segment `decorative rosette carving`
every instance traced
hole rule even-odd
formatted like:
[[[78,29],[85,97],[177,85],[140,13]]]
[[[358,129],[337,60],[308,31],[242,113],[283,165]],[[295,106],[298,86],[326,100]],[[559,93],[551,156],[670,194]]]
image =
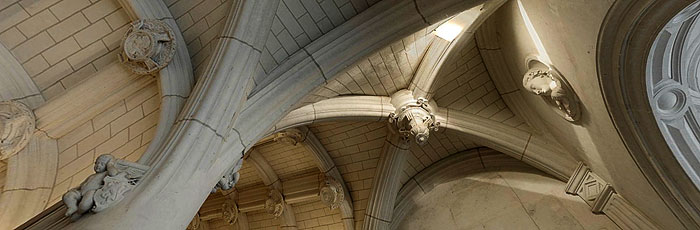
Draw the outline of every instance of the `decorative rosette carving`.
[[[24,148],[29,142],[36,128],[35,121],[35,117],[31,109],[19,102],[15,101],[2,101],[0,104],[0,160],[6,159],[16,154]]]
[[[338,208],[342,203],[344,199],[344,191],[342,185],[337,181],[331,177],[326,177],[325,181],[325,185],[320,189],[319,194],[322,203],[323,203],[327,206],[332,210]]]
[[[403,136],[407,141],[412,135],[415,139],[416,143],[422,146],[427,143],[429,136],[431,130],[438,131],[439,125],[427,102],[427,99],[419,98],[413,103],[408,103],[389,115],[389,123],[395,127],[399,134]]]
[[[225,221],[230,225],[234,225],[238,220],[239,212],[237,204],[229,200],[223,204],[222,207],[222,217],[224,221]]]
[[[269,193],[268,198],[265,202],[265,206],[264,206],[267,213],[272,215],[276,217],[280,217],[285,210],[286,203],[285,203],[283,195],[278,190],[274,189],[272,189]]]
[[[175,37],[173,32],[167,24],[159,20],[149,19],[133,21],[122,40],[122,51],[119,55],[121,62],[129,68],[133,72],[137,74],[144,75],[155,73],[168,65],[174,55],[175,49]]]

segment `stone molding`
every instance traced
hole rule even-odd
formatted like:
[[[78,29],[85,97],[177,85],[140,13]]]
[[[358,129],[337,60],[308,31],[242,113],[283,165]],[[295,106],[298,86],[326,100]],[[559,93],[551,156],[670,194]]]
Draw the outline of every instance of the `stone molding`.
[[[175,35],[172,29],[165,23],[159,20],[153,19],[141,19],[132,22],[122,38],[121,49],[119,56],[120,61],[134,73],[141,75],[146,75],[155,73],[167,66],[173,57],[176,47]]]
[[[35,117],[31,109],[22,103],[15,101],[0,101],[0,160],[4,160],[7,159],[21,151],[29,142],[36,128]]]
[[[578,167],[568,182],[565,189],[566,193],[579,196],[590,206],[593,213],[607,215],[614,222],[625,229],[660,229],[650,219],[640,212],[618,194],[617,194],[612,186],[594,173],[583,162],[579,162]]]

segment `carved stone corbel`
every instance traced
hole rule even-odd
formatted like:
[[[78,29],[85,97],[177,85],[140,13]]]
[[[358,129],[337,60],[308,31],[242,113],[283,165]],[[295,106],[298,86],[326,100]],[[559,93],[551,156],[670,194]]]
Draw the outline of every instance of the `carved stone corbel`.
[[[331,177],[325,177],[325,185],[320,189],[319,194],[322,203],[324,204],[332,210],[338,208],[342,203],[345,198],[344,193],[343,186],[337,181]]]
[[[389,115],[389,123],[394,126],[395,130],[401,135],[404,140],[408,140],[412,136],[414,137],[417,144],[422,145],[426,144],[429,137],[430,131],[438,131],[439,123],[432,112],[432,110],[428,104],[426,99],[422,98],[418,98],[417,100],[411,100],[408,102],[404,103],[394,112]]]
[[[92,212],[97,213],[110,207],[122,200],[126,194],[132,190],[138,183],[149,168],[149,166],[114,158],[111,154],[104,154],[99,156],[96,160],[94,168],[95,174],[91,175],[82,182],[79,187],[71,189],[63,195],[63,201],[67,208],[66,216],[70,216],[71,220],[75,221],[88,212]]]
[[[268,214],[272,215],[276,218],[281,217],[284,211],[285,211],[286,203],[283,196],[279,190],[273,189],[269,191],[268,198],[265,202],[265,209]]]
[[[175,37],[171,28],[165,23],[159,20],[151,19],[145,19],[132,22],[129,27],[122,40],[122,51],[119,55],[121,62],[133,72],[137,74],[144,75],[155,73],[168,65],[174,55],[175,49]]]
[[[293,146],[297,146],[296,145],[304,140],[304,135],[299,129],[291,128],[292,129],[287,129],[280,132],[276,133],[273,139],[274,141],[282,143]]]
[[[555,108],[555,111],[565,119],[571,122],[579,121],[581,114],[580,101],[577,95],[566,79],[553,67],[535,59],[528,60],[529,69],[523,77],[523,85],[524,89],[536,95],[538,95],[549,105]]]
[[[20,151],[28,144],[30,139],[36,128],[35,121],[35,117],[31,109],[19,102],[13,101],[2,101],[0,104],[0,160],[7,159]]]
[[[230,200],[227,200],[222,206],[222,219],[227,223],[230,225],[233,225],[237,223],[239,215],[239,212],[238,207],[236,203]]]

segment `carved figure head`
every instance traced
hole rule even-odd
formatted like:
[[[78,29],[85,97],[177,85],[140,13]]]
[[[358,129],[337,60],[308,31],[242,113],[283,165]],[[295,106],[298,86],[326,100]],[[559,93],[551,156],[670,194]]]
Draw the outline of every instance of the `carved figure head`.
[[[102,154],[104,155],[100,155],[96,160],[94,167],[94,171],[98,173],[105,172],[107,169],[107,164],[115,158],[112,155],[108,154]]]
[[[551,75],[548,71],[542,70],[530,70],[523,79],[523,85],[525,89],[537,95],[550,95],[555,88],[561,87]]]
[[[0,103],[0,160],[6,159],[22,150],[28,143],[35,129],[35,120],[34,115],[31,110],[24,104],[14,101],[5,101]]]

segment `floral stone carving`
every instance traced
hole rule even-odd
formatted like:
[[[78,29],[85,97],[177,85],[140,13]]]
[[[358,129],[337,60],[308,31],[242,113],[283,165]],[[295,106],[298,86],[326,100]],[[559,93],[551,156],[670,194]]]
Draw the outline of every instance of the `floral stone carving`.
[[[31,109],[19,102],[13,101],[4,101],[0,103],[0,160],[6,159],[16,154],[26,146],[35,130],[35,117]]]
[[[222,207],[222,219],[230,225],[234,225],[236,222],[237,224],[238,216],[239,212],[238,207],[235,203],[229,200],[223,204]]]
[[[294,146],[300,142],[304,141],[304,136],[302,132],[298,129],[297,129],[291,128],[293,129],[289,129],[276,133],[273,139],[274,141],[282,143],[289,145]]]
[[[528,91],[536,95],[538,95],[551,106],[556,108],[556,111],[565,119],[572,122],[579,121],[581,114],[581,110],[579,104],[579,99],[571,86],[556,69],[540,61],[532,59],[528,63],[529,69],[523,79],[523,87]]]
[[[167,24],[158,20],[146,19],[132,22],[122,40],[122,51],[119,55],[121,62],[129,68],[133,73],[144,75],[155,73],[165,67],[171,60],[175,51],[175,37],[173,32]]]
[[[440,123],[436,121],[435,117],[430,108],[427,102],[427,99],[419,98],[413,103],[408,103],[389,115],[389,123],[395,126],[399,133],[406,140],[413,136],[415,137],[415,141],[420,145],[423,145],[427,143],[429,136],[431,130],[437,131]]]
[[[285,210],[286,203],[285,203],[283,195],[278,190],[274,189],[271,189],[268,195],[268,199],[265,202],[265,206],[264,206],[267,213],[272,215],[276,217],[274,218],[280,217]]]
[[[342,185],[337,181],[331,177],[326,177],[325,181],[325,185],[320,189],[319,193],[322,204],[323,202],[327,206],[332,210],[338,208],[342,203],[344,199],[344,191]]]
[[[96,160],[94,168],[95,174],[91,175],[82,182],[79,187],[71,189],[63,195],[63,201],[68,209],[65,215],[70,216],[72,220],[76,220],[89,211],[95,212],[99,212],[109,207],[122,200],[126,194],[134,188],[149,168],[148,166],[115,158],[109,154],[104,154],[99,156]]]

